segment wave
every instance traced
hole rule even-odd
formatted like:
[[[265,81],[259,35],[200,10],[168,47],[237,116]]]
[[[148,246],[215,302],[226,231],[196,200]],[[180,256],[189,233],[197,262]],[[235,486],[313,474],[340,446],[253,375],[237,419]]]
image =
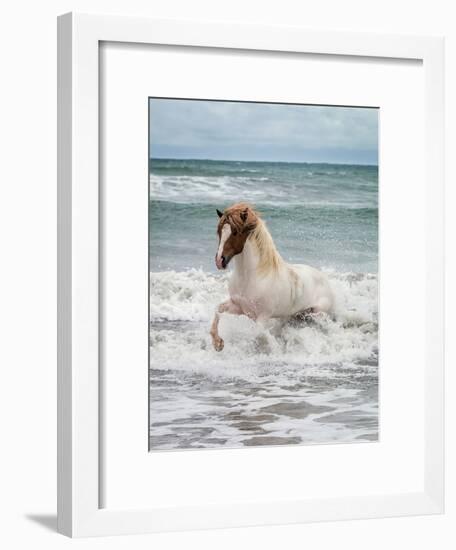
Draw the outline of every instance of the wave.
[[[351,190],[349,197],[334,185],[323,194],[320,188],[309,184],[303,185],[299,182],[290,183],[278,182],[274,179],[266,176],[255,175],[221,176],[213,177],[189,175],[168,175],[150,174],[150,200],[184,204],[225,204],[233,202],[233,197],[242,197],[243,200],[254,204],[275,207],[288,207],[295,205],[310,207],[324,207],[356,209],[361,208],[377,208],[377,195],[370,192],[366,193],[358,190]]]
[[[378,285],[377,276],[372,274],[342,273],[326,270],[336,297],[335,317],[321,316],[310,322],[295,323],[280,319],[271,319],[262,326],[243,316],[222,315],[219,330],[225,341],[225,349],[219,353],[213,350],[209,333],[209,328],[216,306],[228,297],[227,284],[228,274],[218,275],[192,269],[184,272],[170,271],[150,274],[150,321],[151,369],[170,370],[195,373],[199,372],[205,375],[249,378],[268,375],[282,375],[290,382],[290,369],[305,369],[310,375],[343,376],[348,368],[351,376],[358,374],[363,377],[367,371],[377,368],[378,350]]]
[[[275,191],[258,185],[268,181],[269,177],[244,175],[235,177],[229,176],[219,176],[213,177],[182,175],[165,175],[150,174],[150,197],[155,200],[169,201],[180,203],[196,202],[209,203],[231,200],[233,196],[240,196],[251,202],[277,201],[286,197],[286,193],[278,187]]]
[[[228,275],[217,276],[207,273],[200,269],[192,269],[183,272],[169,271],[154,273],[150,273],[150,321],[209,321],[217,305],[226,298],[227,291],[226,286]]]

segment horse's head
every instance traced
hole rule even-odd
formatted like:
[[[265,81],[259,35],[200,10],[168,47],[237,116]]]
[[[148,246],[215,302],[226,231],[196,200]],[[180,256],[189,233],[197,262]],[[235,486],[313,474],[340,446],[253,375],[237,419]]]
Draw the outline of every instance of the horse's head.
[[[255,228],[258,222],[258,216],[249,205],[242,203],[238,203],[226,209],[223,213],[217,210],[217,213],[220,219],[218,224],[217,231],[219,239],[219,244],[215,260],[216,265],[218,269],[225,269],[232,258],[236,255],[242,253],[246,241],[249,235]]]

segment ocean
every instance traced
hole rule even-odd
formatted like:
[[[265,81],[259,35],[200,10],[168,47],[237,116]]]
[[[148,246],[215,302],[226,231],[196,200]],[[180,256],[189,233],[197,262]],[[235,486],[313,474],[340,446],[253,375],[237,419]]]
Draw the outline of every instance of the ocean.
[[[296,163],[150,159],[149,246],[150,268],[150,451],[158,450],[377,441],[378,432],[378,167],[372,166]],[[213,351],[209,330],[216,305],[228,298],[227,283],[229,272],[217,272],[214,261],[217,244],[216,228],[218,221],[216,211],[240,201],[251,203],[262,215],[281,255],[287,262],[309,264],[326,272],[336,296],[336,317],[298,323],[274,319],[262,327],[245,317],[222,316],[219,332],[226,342],[223,352]]]

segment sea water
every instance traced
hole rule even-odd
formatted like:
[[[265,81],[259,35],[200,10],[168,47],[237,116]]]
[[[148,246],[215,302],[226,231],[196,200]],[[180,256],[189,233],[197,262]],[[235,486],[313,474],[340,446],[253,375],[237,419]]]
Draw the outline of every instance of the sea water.
[[[378,437],[378,172],[377,166],[319,164],[150,159],[150,239],[150,449],[218,448],[263,445],[376,441]],[[222,352],[215,352],[208,331],[217,305],[228,298],[227,283],[230,273],[216,271],[214,258],[217,247],[217,207],[220,211],[239,200],[253,204],[267,224],[278,250],[287,262],[309,264],[326,272],[336,296],[336,309],[334,318],[323,316],[302,322],[274,319],[261,326],[246,317],[222,316],[219,328],[226,345]]]

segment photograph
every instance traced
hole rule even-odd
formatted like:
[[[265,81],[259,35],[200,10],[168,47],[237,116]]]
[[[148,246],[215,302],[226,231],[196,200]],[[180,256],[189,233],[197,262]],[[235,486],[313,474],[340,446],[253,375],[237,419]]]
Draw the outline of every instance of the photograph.
[[[149,200],[149,451],[238,448],[260,446],[371,443],[379,442],[378,239],[379,108],[368,106],[320,105],[223,100],[150,97],[149,102],[148,194]]]

